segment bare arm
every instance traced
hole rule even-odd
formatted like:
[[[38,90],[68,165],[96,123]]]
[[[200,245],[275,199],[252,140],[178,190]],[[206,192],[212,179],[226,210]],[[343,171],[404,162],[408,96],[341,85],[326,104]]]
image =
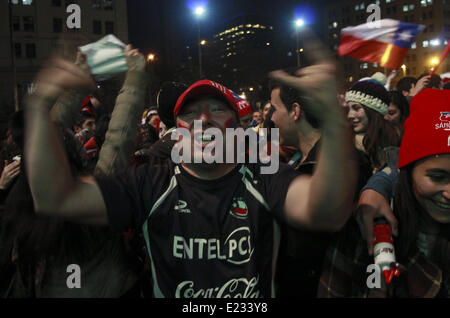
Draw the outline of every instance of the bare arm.
[[[107,224],[106,207],[99,187],[93,177],[86,177],[82,180],[73,179],[56,126],[52,121],[49,113],[49,109],[64,90],[69,89],[92,88],[94,84],[92,80],[77,67],[73,64],[60,60],[53,60],[40,72],[36,79],[37,88],[36,93],[26,99],[25,114],[25,160],[31,192],[33,197],[36,212],[71,219],[77,222],[93,224]]]
[[[297,224],[302,225],[314,230],[337,231],[344,225],[351,213],[351,207],[356,178],[355,172],[356,167],[350,155],[350,140],[341,108],[338,104],[335,74],[335,66],[331,59],[326,55],[325,50],[316,40],[312,39],[310,46],[307,50],[310,56],[318,60],[315,65],[299,70],[295,76],[291,76],[279,71],[272,73],[272,77],[287,85],[291,86],[301,91],[310,101],[309,106],[322,123],[321,147],[319,153],[317,166],[312,176],[300,176],[293,181],[289,187],[285,203],[285,211],[289,220]]]

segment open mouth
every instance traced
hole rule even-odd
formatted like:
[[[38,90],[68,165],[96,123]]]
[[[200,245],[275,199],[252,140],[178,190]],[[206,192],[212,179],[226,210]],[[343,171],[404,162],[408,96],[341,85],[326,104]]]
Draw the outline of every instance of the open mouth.
[[[207,134],[203,132],[204,133],[197,133],[195,136],[195,141],[200,144],[203,146],[201,147],[203,147],[214,141],[215,141],[215,136],[210,134]]]
[[[439,201],[432,200],[433,203],[437,206],[443,209],[450,209],[450,204],[446,204]]]

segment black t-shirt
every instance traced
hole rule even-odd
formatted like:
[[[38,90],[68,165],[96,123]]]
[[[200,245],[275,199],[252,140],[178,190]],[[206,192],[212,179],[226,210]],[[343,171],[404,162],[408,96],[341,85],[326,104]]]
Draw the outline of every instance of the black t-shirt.
[[[279,244],[279,231],[276,221],[283,221],[284,204],[289,184],[298,175],[290,166],[280,164],[278,173],[272,175],[260,173],[261,165],[255,164],[240,165],[222,178],[211,181],[201,180],[192,176],[181,167],[168,160],[163,164],[134,167],[125,172],[114,177],[101,177],[97,179],[107,208],[110,225],[116,229],[121,230],[132,228],[142,229],[151,262],[155,296],[173,298],[208,297],[268,297],[273,296],[273,276]]]

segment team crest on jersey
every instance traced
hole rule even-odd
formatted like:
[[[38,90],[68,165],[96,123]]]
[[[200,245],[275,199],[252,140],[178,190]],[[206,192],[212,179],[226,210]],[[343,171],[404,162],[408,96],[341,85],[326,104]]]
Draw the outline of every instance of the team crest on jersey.
[[[450,131],[450,112],[440,112],[440,119],[439,117],[440,123],[435,123],[435,130],[442,129]]]
[[[240,219],[244,219],[247,218],[248,213],[248,209],[246,204],[241,197],[237,197],[239,198],[233,198],[232,205],[231,204],[230,214]]]

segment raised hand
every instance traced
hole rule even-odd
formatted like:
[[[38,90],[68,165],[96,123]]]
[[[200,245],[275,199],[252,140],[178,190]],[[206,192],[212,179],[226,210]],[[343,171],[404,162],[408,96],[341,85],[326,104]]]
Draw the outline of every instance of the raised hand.
[[[414,87],[411,91],[411,96],[415,96],[416,95],[427,86],[430,82],[431,77],[428,75],[429,76],[425,76],[418,80]]]
[[[79,66],[86,74],[90,74],[90,68],[87,62],[86,54],[85,56],[82,52],[78,51],[75,63],[75,65]]]
[[[36,93],[39,95],[47,96],[52,95],[57,95],[67,89],[78,89],[95,90],[96,86],[94,81],[90,75],[85,73],[80,67],[72,63],[62,59],[52,59],[47,62],[35,78],[35,82],[37,86]]]
[[[295,73],[295,76],[289,75],[286,72],[278,70],[270,73],[269,76],[281,83],[285,85],[290,86],[300,91],[310,102],[308,103],[312,111],[316,114],[318,118],[323,118],[327,116],[334,116],[337,112],[341,111],[338,106],[337,95],[336,68],[335,61],[324,46],[313,36],[309,34],[305,51],[308,56],[315,64],[301,69]]]
[[[132,45],[127,45],[125,51],[126,62],[128,67],[130,71],[134,70],[137,71],[141,71],[141,72],[145,71],[146,63],[145,57],[144,57],[142,53],[140,53],[138,49],[133,49]]]

